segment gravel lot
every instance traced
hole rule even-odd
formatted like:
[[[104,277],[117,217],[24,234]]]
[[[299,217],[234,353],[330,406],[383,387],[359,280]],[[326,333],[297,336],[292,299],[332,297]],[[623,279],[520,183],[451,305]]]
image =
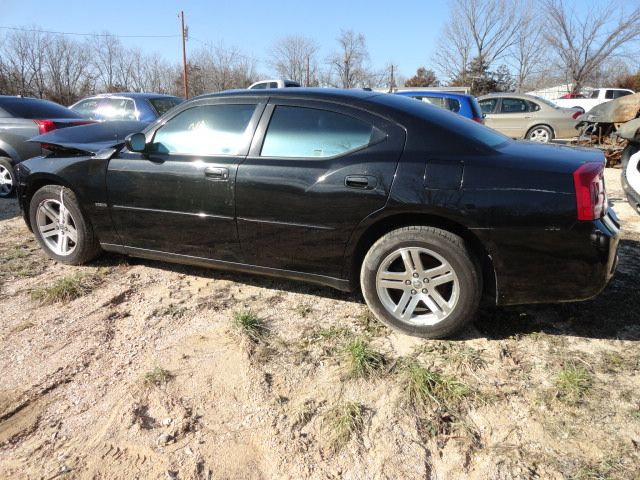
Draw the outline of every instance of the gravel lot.
[[[617,169],[606,169],[609,196],[624,224],[619,271],[598,299],[582,303],[484,309],[462,339],[448,342],[419,340],[394,333],[372,320],[360,296],[298,283],[105,255],[87,267],[63,266],[45,258],[20,217],[15,199],[0,199],[0,478],[168,478],[191,479],[271,478],[598,479],[637,479],[640,468],[640,288],[640,217],[624,202]],[[374,356],[366,364],[372,369],[359,376],[353,364],[358,345]],[[256,321],[255,330],[237,328],[244,317]]]

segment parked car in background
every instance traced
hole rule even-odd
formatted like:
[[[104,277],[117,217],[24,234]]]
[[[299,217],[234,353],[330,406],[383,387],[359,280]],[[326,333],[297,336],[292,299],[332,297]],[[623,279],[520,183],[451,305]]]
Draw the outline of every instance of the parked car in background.
[[[483,294],[499,305],[586,299],[600,293],[615,271],[619,223],[606,201],[603,177],[604,163],[601,151],[512,141],[495,131],[451,113],[401,96],[356,90],[282,89],[257,92],[245,90],[198,97],[180,106],[139,133],[83,153],[64,151],[28,160],[18,166],[18,198],[26,222],[44,251],[56,261],[79,266],[105,250],[161,260],[304,280],[348,291],[360,288],[367,303],[379,320],[405,333],[431,338],[451,336],[473,318]],[[36,140],[65,147],[64,135],[43,135]]]
[[[526,139],[543,143],[547,143],[556,138],[570,138],[575,137],[577,133],[575,129],[576,118],[582,113],[578,110],[561,108],[547,100],[527,94],[503,93],[496,93],[480,97],[478,101],[485,118],[486,125],[514,139]]]
[[[629,142],[622,152],[621,159],[622,170],[621,175],[621,182],[629,204],[640,214],[640,118],[636,118],[620,126],[618,135]]]
[[[88,118],[98,121],[126,120],[150,122],[161,116],[169,110],[184,101],[181,97],[152,93],[111,93],[96,95],[82,99],[68,108]]]
[[[248,89],[265,89],[280,88],[301,87],[300,83],[291,80],[283,79],[271,79],[269,80],[264,80],[256,82],[249,86]]]
[[[628,89],[612,88],[599,88],[592,90],[587,96],[563,98],[557,99],[555,102],[559,107],[579,109],[583,112],[587,112],[596,105],[628,95],[632,94],[635,92]]]
[[[14,168],[16,164],[31,157],[42,154],[42,149],[40,145],[26,142],[30,138],[61,128],[88,123],[92,122],[81,115],[53,102],[34,98],[15,96],[0,96],[0,197],[9,197],[14,190],[15,184]]]
[[[436,91],[413,91],[399,91],[394,93],[397,95],[408,97],[452,111],[480,123],[484,123],[484,119],[479,105],[475,97],[469,95],[457,93]]]
[[[567,93],[559,97],[557,98],[559,99],[571,99],[582,98],[586,98],[583,94],[577,93]]]

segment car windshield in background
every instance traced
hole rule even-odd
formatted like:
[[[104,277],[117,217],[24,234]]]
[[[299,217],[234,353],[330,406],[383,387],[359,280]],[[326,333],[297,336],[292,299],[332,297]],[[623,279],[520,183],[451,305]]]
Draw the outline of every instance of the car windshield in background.
[[[80,114],[72,111],[64,107],[53,102],[37,99],[21,98],[17,97],[13,98],[3,99],[0,105],[5,111],[15,118],[38,119],[51,119],[74,118],[79,118]]]
[[[182,100],[176,97],[159,97],[155,98],[149,99],[149,101],[158,114],[160,117],[169,110],[174,107],[182,103]]]

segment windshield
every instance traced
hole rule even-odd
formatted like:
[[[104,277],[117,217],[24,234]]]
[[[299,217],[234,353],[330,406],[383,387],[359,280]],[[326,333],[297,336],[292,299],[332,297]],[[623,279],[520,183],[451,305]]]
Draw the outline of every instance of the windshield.
[[[156,98],[149,99],[149,100],[153,107],[155,109],[159,116],[161,116],[169,110],[174,107],[182,103],[182,99],[175,97],[160,97]]]

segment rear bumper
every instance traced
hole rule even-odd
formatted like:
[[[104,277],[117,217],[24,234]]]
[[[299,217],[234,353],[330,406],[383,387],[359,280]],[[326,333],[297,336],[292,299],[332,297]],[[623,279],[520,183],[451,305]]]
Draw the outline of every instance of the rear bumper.
[[[501,305],[566,302],[586,300],[597,296],[606,286],[613,276],[617,267],[620,223],[615,213],[610,209],[604,218],[594,221],[578,221],[571,229],[562,231],[541,231],[509,232],[509,238],[495,239],[499,254],[493,257],[496,276],[496,304]]]

